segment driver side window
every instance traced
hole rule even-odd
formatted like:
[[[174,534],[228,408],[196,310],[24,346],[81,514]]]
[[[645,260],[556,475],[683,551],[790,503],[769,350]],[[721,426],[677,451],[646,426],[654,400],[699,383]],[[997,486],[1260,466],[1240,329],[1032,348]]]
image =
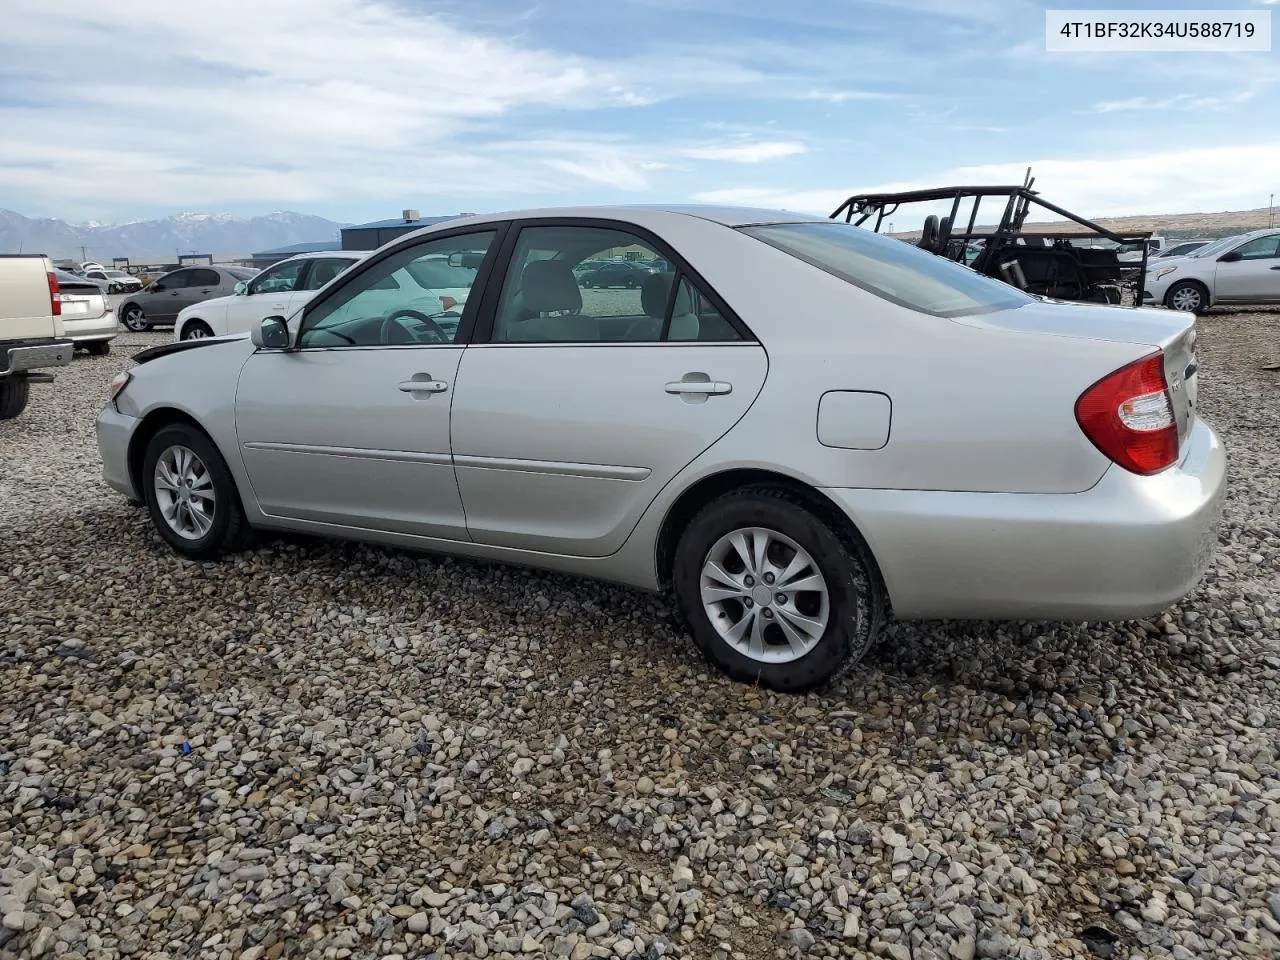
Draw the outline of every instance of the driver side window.
[[[304,260],[294,260],[275,265],[265,270],[251,281],[247,291],[248,295],[292,292],[295,288],[299,277],[305,264]]]
[[[453,344],[480,265],[495,236],[494,230],[430,240],[399,250],[360,273],[304,313],[299,340],[300,348],[315,348]]]
[[[1237,249],[1241,260],[1269,259],[1276,258],[1280,253],[1280,234],[1271,236],[1260,237],[1246,243]]]

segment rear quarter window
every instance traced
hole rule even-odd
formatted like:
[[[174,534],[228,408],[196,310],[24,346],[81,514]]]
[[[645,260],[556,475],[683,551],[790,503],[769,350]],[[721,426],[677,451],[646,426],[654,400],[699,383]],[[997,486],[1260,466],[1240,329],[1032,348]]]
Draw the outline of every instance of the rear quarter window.
[[[907,243],[844,222],[812,222],[739,227],[744,233],[885,300],[930,315],[947,318],[1013,309],[1034,301],[1032,297],[1015,288]]]

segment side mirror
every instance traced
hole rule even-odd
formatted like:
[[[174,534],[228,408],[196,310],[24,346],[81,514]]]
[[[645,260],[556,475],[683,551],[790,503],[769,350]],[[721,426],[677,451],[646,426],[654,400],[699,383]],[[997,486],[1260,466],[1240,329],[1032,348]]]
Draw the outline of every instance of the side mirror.
[[[1237,249],[1224,254],[1218,258],[1218,262],[1235,262],[1240,260],[1243,258],[1241,253]]]
[[[279,350],[288,349],[290,345],[290,335],[284,316],[272,316],[263,319],[256,327],[251,328],[251,341],[257,348]]]
[[[246,293],[248,285],[246,281],[238,281],[234,287],[234,295],[243,295]]]

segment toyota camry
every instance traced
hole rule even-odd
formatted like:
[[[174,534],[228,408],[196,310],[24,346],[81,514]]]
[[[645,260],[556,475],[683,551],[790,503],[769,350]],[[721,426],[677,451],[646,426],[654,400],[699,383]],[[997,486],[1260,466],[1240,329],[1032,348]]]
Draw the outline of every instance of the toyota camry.
[[[157,532],[179,554],[204,560],[244,546],[256,531],[299,531],[549,569],[671,593],[697,647],[732,677],[777,689],[804,690],[829,680],[865,653],[887,618],[1115,619],[1151,615],[1188,593],[1209,561],[1224,491],[1225,452],[1196,407],[1195,316],[1170,311],[1049,302],[904,243],[845,223],[777,211],[671,206],[552,209],[453,219],[394,240],[342,273],[291,313],[260,318],[245,335],[167,344],[144,351],[114,382],[96,429],[107,482],[148,509]],[[395,279],[414,264],[438,259],[474,265],[461,313],[437,314]],[[664,263],[632,288],[585,287],[573,268],[617,257]]]

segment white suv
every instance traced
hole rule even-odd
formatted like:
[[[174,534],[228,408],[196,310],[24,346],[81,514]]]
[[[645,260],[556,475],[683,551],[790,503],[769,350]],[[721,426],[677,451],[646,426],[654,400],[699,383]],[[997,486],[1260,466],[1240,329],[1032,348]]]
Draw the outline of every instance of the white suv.
[[[175,321],[174,334],[176,341],[248,332],[253,325],[266,317],[276,315],[287,316],[311,298],[320,288],[366,256],[368,252],[335,250],[296,255],[273,265],[250,279],[236,284],[234,295],[205,300],[181,310]]]
[[[1212,306],[1280,304],[1280,229],[1266,229],[1219,240],[1182,257],[1162,258],[1149,263],[1144,285],[1143,302],[1188,312],[1198,312]]]

